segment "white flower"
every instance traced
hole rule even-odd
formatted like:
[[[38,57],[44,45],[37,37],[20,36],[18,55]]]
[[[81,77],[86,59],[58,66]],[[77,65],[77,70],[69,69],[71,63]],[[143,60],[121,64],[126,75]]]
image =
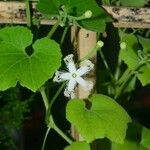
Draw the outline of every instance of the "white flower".
[[[55,76],[53,80],[55,82],[57,82],[68,81],[64,93],[65,96],[68,97],[74,98],[75,96],[75,92],[74,90],[77,84],[81,85],[84,89],[90,91],[93,87],[93,82],[87,81],[82,78],[82,76],[86,75],[89,71],[93,70],[94,66],[94,65],[91,61],[87,60],[86,60],[81,63],[81,67],[78,69],[77,69],[73,60],[73,55],[71,54],[67,56],[64,59],[64,61],[68,69],[68,72],[62,71],[56,71]]]

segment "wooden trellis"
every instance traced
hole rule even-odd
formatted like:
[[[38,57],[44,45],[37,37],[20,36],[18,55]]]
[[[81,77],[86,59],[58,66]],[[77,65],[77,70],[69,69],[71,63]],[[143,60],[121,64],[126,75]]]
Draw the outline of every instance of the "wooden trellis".
[[[125,7],[107,6],[103,6],[104,9],[115,19],[114,23],[113,23],[115,27],[130,28],[150,28],[150,8],[143,8]],[[5,23],[22,24],[26,24],[26,22],[25,3],[21,2],[0,2],[0,23]],[[33,12],[33,17],[38,19],[39,17],[40,19],[41,15],[36,9],[36,4],[35,2],[31,2],[31,8]],[[50,20],[42,19],[41,22],[41,24],[53,25],[55,22],[55,20]]]
[[[114,27],[131,28],[150,28],[150,9],[148,8],[131,8],[133,7],[127,8],[117,7],[103,6],[104,9],[113,17],[115,21],[113,23]],[[21,2],[0,2],[0,24],[26,24],[26,14],[25,3]],[[72,33],[72,39],[75,37],[77,39],[78,43],[77,42],[78,48],[78,57],[81,58],[85,56],[88,52],[90,49],[94,47],[96,43],[97,37],[96,33],[83,29],[78,30],[80,31],[76,35],[76,29],[72,27],[71,35]],[[42,17],[41,24],[47,25],[51,25],[55,24],[56,20],[51,20],[43,19],[43,18],[40,13],[36,10],[36,3],[32,2],[31,3],[31,8],[33,13],[33,17],[38,19]],[[87,97],[89,93],[83,92],[81,88],[79,86],[78,92],[78,96],[81,98],[85,98]],[[80,139],[80,137],[74,129],[72,129],[72,134],[74,138],[79,139]],[[94,75],[91,80],[95,80]]]
[[[0,2],[0,24],[6,23],[9,24],[24,24],[28,23],[26,21],[26,7],[24,2]],[[36,3],[34,2],[33,1],[30,5],[31,8],[33,13],[33,18],[38,19],[40,19],[42,17],[40,13],[36,10]],[[42,19],[40,23],[44,25],[51,25],[55,24],[56,21],[54,20],[50,20]]]
[[[104,9],[116,20],[117,20],[117,21],[113,23],[115,27],[130,28],[150,28],[150,8],[142,8],[126,7],[117,7],[107,6],[103,6]]]

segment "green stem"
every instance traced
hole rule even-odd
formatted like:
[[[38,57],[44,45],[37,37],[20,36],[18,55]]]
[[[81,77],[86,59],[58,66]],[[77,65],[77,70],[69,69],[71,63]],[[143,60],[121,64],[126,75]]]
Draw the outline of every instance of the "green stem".
[[[63,133],[55,124],[53,127],[53,128],[58,134],[70,144],[74,143],[73,142],[70,138]]]
[[[122,62],[120,58],[118,58],[118,61],[115,73],[115,77],[114,77],[116,81],[118,80],[121,72],[121,64]]]
[[[47,96],[45,92],[45,88],[43,86],[40,91],[40,92],[42,96],[43,100],[46,110],[46,120],[49,120],[49,117],[51,112],[51,108],[54,102],[58,96],[61,92],[65,85],[65,81],[60,87],[56,93],[53,97],[50,103],[50,105],[47,97]],[[44,140],[42,146],[42,150],[44,150],[45,145],[48,134],[51,128],[54,128],[54,126],[56,126],[52,118],[53,125],[51,125],[50,123],[51,121],[48,123],[50,124],[46,132],[45,135]],[[57,128],[59,127],[56,127],[57,131],[58,130],[61,130]]]
[[[59,19],[55,24],[47,35],[48,38],[51,38],[54,33],[57,29],[61,20]]]
[[[125,71],[125,74],[127,74],[125,77],[124,79],[123,77],[124,81],[120,88],[119,89],[119,90],[116,94],[114,98],[115,99],[117,99],[121,94],[127,83],[134,73],[135,72],[143,65],[150,61],[146,56],[144,59],[143,57],[143,61],[142,59],[137,66],[136,65],[135,69],[132,70],[134,71],[132,71],[128,69]],[[128,74],[126,73],[129,72]]]
[[[101,47],[100,47],[96,45],[90,52],[87,52],[89,53],[78,61],[81,62],[85,60],[90,58],[91,57],[99,50],[101,50]]]
[[[51,111],[52,106],[56,99],[59,95],[63,89],[65,85],[65,81],[59,88],[51,100],[49,106],[49,111]]]
[[[116,78],[117,83],[116,81],[116,83],[119,85],[121,84],[125,81],[126,75],[127,77],[129,73],[130,75],[130,71],[131,71],[128,67],[123,73],[120,78]]]
[[[121,94],[127,83],[131,77],[132,77],[133,73],[131,70],[130,72],[124,79],[125,83],[124,81],[123,83],[119,89],[119,90],[116,94],[114,98],[115,99],[117,99]]]
[[[51,129],[50,127],[49,127],[46,132],[44,138],[42,146],[42,149],[40,150],[44,150],[46,142],[47,137]]]
[[[105,67],[107,70],[110,76],[113,81],[115,80],[113,74],[112,74],[108,64],[102,51],[100,50],[99,52],[105,66]]]
[[[72,144],[73,141],[67,136],[66,135],[66,134],[61,131],[57,126],[54,121],[52,115],[51,116],[50,114],[48,127],[52,128],[65,140],[70,144]]]
[[[30,7],[29,0],[27,0],[25,1],[26,9],[26,13],[27,21],[27,25],[30,29],[31,25],[31,16]]]
[[[65,28],[62,35],[60,42],[60,45],[64,44],[63,43],[68,30],[68,27],[65,27]]]
[[[45,88],[43,86],[40,90],[41,95],[45,106],[46,110],[47,111],[49,107],[49,101],[45,92]]]

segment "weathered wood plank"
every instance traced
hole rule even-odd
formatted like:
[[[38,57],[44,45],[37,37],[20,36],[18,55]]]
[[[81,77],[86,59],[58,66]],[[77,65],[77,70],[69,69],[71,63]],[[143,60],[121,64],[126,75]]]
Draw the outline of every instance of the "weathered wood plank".
[[[134,28],[150,28],[150,8],[135,8],[131,7],[125,8],[127,7],[106,6],[103,6],[103,8],[118,22],[115,22],[113,23],[115,27]],[[26,24],[26,14],[25,3],[23,2],[0,2],[0,23],[21,24]],[[38,18],[42,17],[41,24],[49,25],[53,25],[56,21],[55,20],[51,20],[43,19],[42,15],[36,10],[36,2],[31,2],[31,8],[33,12],[33,17],[38,19]]]
[[[150,24],[148,23],[134,22],[126,22],[118,21],[120,22],[115,22],[113,23],[114,27],[121,28],[135,28],[148,29],[150,28]]]
[[[150,8],[142,8],[128,7],[124,7],[108,6],[103,6],[103,8],[118,22],[115,22],[113,23],[115,27],[134,28],[150,28]]]
[[[75,51],[77,54],[77,56],[79,60],[85,57],[91,50],[91,49],[95,47],[97,40],[97,34],[94,32],[88,30],[82,29],[80,29],[76,27],[72,27],[71,29],[72,41],[76,50]],[[85,99],[88,98],[89,94],[90,94],[89,92],[84,90],[81,86],[78,86],[77,91],[76,89],[77,93],[77,97],[81,99]],[[71,128],[71,133],[74,138],[74,139],[82,141],[83,140],[84,140],[81,136],[76,130],[73,125]],[[96,75],[95,70],[91,73],[92,75],[88,78],[86,79],[93,82],[94,82],[95,85]],[[91,58],[92,60],[92,62],[96,64],[96,58],[96,54]]]
[[[26,21],[26,14],[25,3],[23,2],[0,2],[0,23],[20,24],[24,24],[28,23]],[[36,4],[35,2],[31,2],[31,10],[32,8],[34,18],[38,18],[37,19],[41,17],[41,15],[36,9]],[[44,25],[50,24],[50,25],[55,23],[57,21],[51,20],[42,19],[41,22],[41,24],[46,24]]]
[[[94,32],[88,30],[82,29],[80,29],[78,35],[78,51],[77,49],[78,58],[79,60],[85,57],[91,50],[96,45],[97,39],[97,34]],[[85,91],[80,85],[78,88],[78,97],[82,99],[88,98],[89,94],[90,94],[89,92],[85,92]],[[95,79],[96,75],[95,76],[95,71],[93,71],[91,77],[87,78],[87,80],[89,80],[95,83]],[[92,62],[96,64],[96,53],[94,57],[93,55]]]

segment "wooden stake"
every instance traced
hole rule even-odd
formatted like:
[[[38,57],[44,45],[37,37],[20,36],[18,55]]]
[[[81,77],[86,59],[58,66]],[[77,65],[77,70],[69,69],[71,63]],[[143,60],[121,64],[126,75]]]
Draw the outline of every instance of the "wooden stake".
[[[94,32],[83,29],[80,29],[78,35],[78,48],[77,52],[78,54],[78,58],[79,60],[86,56],[91,50],[91,49],[95,47],[97,40],[97,34]],[[89,92],[85,92],[85,91],[80,85],[78,88],[78,97],[82,99],[88,98],[89,94],[90,94]],[[95,80],[96,74],[95,76],[95,71],[92,72],[92,77],[86,79],[89,80],[90,80],[94,82],[95,84]],[[96,53],[95,56],[94,55],[92,59],[91,59],[94,64],[96,65]]]
[[[83,29],[79,29],[74,27],[72,27],[72,31],[71,32],[72,36],[70,37],[72,37],[72,41],[74,44],[75,49],[77,49],[77,55],[79,60],[87,55],[89,52],[95,45],[97,41],[97,34],[94,32]],[[81,99],[83,99],[88,98],[88,97],[90,93],[86,91],[81,87],[79,86],[77,90],[77,97]],[[84,140],[79,134],[73,126],[71,128],[71,133],[74,138],[74,139],[79,140]],[[92,77],[88,78],[88,80],[92,80],[95,84],[95,77],[96,79],[95,71],[93,71],[92,76]],[[95,56],[92,58],[92,62],[96,64],[96,53]]]

